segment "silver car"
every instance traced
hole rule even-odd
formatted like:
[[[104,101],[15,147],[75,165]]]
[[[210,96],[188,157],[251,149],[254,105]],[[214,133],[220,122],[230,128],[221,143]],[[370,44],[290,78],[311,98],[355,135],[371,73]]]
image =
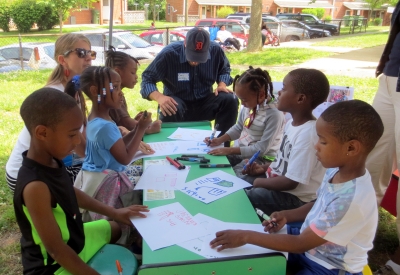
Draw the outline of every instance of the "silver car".
[[[117,50],[125,52],[139,60],[144,59],[154,59],[155,57],[163,48],[162,46],[154,45],[151,44],[137,35],[129,31],[119,30],[114,30],[112,36],[112,46],[116,48]],[[101,48],[101,51],[97,55],[97,60],[103,64],[104,64],[105,60],[104,50],[107,50],[109,42],[109,31],[106,29],[102,30],[96,30],[84,31],[76,32],[82,34],[86,36],[90,41],[93,48]]]
[[[262,19],[269,29],[279,36],[281,42],[295,41],[300,40],[306,39],[310,39],[310,34],[309,36],[308,30],[302,28],[292,27],[287,25],[281,21],[277,18],[272,16],[263,16]]]

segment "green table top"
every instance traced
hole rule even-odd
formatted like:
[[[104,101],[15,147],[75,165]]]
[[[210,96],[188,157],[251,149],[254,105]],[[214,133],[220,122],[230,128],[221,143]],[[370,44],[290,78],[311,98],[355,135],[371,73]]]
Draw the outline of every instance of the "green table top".
[[[177,190],[175,192],[175,199],[171,200],[148,201],[143,203],[152,208],[176,202],[181,203],[192,215],[196,215],[198,212],[226,222],[260,223],[260,222],[247,197],[243,189],[208,204],[199,201]],[[176,245],[154,251],[153,252],[145,242],[143,244],[143,264],[151,264],[158,263],[175,262],[191,260],[204,259],[203,257]],[[159,142],[168,140],[167,137],[173,133],[178,127],[182,127],[206,130],[210,130],[210,122],[171,123],[164,123],[160,133],[144,136],[144,142]],[[187,180],[188,181],[195,179],[207,174],[220,170],[234,175],[232,168],[199,168],[197,163],[188,163],[191,167]],[[210,163],[230,164],[225,156],[216,156],[206,155],[211,161]],[[159,159],[164,157],[150,157],[144,159]],[[181,155],[172,155],[169,157],[176,157]]]

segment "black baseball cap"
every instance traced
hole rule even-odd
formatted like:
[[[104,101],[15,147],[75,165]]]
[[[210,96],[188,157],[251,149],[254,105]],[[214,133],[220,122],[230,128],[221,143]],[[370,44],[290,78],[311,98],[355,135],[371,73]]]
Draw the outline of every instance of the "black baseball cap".
[[[193,62],[204,63],[208,60],[208,52],[210,45],[210,38],[209,34],[205,29],[195,27],[188,31],[186,37],[185,42],[186,48],[185,46],[186,59]]]

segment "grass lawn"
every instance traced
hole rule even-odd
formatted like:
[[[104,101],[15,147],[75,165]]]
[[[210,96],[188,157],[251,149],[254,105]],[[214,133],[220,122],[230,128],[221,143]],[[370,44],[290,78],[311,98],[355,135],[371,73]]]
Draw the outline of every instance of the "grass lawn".
[[[387,40],[388,36],[388,32],[378,32],[380,33],[367,34],[363,35],[349,36],[340,36],[339,39],[331,39],[324,41],[317,42],[312,44],[314,46],[321,46],[342,47],[365,48],[372,47],[385,44]]]
[[[19,72],[0,74],[0,95],[2,99],[0,106],[2,117],[0,125],[0,136],[2,140],[0,144],[0,175],[4,175],[7,160],[22,128],[23,124],[19,114],[19,107],[24,98],[33,91],[43,86],[50,74],[50,70]],[[11,194],[6,184],[4,176],[0,176],[0,274],[21,274],[22,270],[20,262],[19,243],[19,235],[13,211]],[[271,66],[283,65],[287,66],[314,58],[323,57],[325,53],[312,50],[273,48],[269,48],[259,53],[234,53],[228,55],[232,66],[232,76],[239,74],[245,70],[247,66],[264,67],[259,64]],[[383,210],[380,210],[380,221],[374,249],[370,253],[370,267],[375,269],[386,261],[388,252],[392,252],[397,245],[397,240],[394,219]],[[373,78],[354,78],[346,76],[328,75],[328,79],[332,85],[350,86],[355,87],[355,98],[371,103],[378,86],[377,80]],[[147,110],[156,113],[156,103],[142,99],[139,93],[139,85],[132,90],[124,90],[125,95],[129,106],[129,110],[132,115],[140,111]],[[273,81],[282,81],[287,72],[274,68],[269,71]],[[142,64],[139,68],[139,84],[141,81],[140,77],[142,72],[148,65]],[[336,40],[349,39],[353,37],[340,37]],[[386,38],[380,37],[381,41],[386,41],[387,33]],[[347,43],[354,43],[358,41],[351,41]]]

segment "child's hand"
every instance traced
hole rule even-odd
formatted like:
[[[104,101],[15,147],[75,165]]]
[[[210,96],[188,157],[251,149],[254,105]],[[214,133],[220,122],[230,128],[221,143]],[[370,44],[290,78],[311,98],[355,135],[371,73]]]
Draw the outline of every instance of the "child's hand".
[[[138,124],[138,128],[142,130],[143,131],[150,125],[152,121],[151,117],[151,113],[146,111],[145,111],[140,119],[139,118]]]
[[[137,121],[142,117],[143,113],[143,111],[139,112],[134,118],[134,120],[138,120]]]
[[[203,142],[205,142],[208,146],[213,147],[220,145],[222,143],[219,138],[214,138],[211,140],[210,141],[210,137],[206,137]]]
[[[258,164],[255,162],[254,161],[251,165],[247,165],[246,169],[244,170],[242,170],[242,174],[245,175],[249,175],[254,176],[261,175],[266,172],[265,171],[263,166]],[[245,159],[245,163],[247,164],[248,163],[248,159]]]
[[[216,238],[211,241],[210,244],[211,248],[216,248],[217,246],[217,251],[221,251],[228,248],[234,248],[245,245],[246,243],[246,232],[248,231],[240,230],[225,230],[216,233]]]
[[[113,217],[109,217],[111,218],[118,222],[120,222],[124,223],[131,226],[131,222],[130,218],[133,217],[139,217],[146,218],[146,215],[142,213],[145,212],[149,212],[148,206],[140,205],[131,205],[131,206],[123,208],[117,209],[115,209],[115,213]]]
[[[264,230],[265,232],[274,233],[278,232],[287,222],[287,220],[285,216],[284,216],[282,212],[273,212],[270,216],[271,219],[267,221],[268,220],[264,220],[262,224],[264,226]],[[272,222],[276,223],[277,225],[278,226],[274,226]]]
[[[154,154],[155,152],[150,146],[142,141],[141,141],[139,146],[139,150],[145,154],[148,155]]]
[[[147,134],[159,133],[161,130],[161,126],[162,122],[161,120],[157,120],[153,122],[152,122],[150,126],[148,126],[148,127],[145,131],[146,135]]]
[[[214,149],[209,151],[208,154],[218,156],[223,156],[230,155],[231,148],[229,147],[222,147],[224,148],[220,148]]]
[[[123,126],[118,126],[118,127],[120,131],[122,136],[123,136],[127,135],[130,131],[126,128]]]

